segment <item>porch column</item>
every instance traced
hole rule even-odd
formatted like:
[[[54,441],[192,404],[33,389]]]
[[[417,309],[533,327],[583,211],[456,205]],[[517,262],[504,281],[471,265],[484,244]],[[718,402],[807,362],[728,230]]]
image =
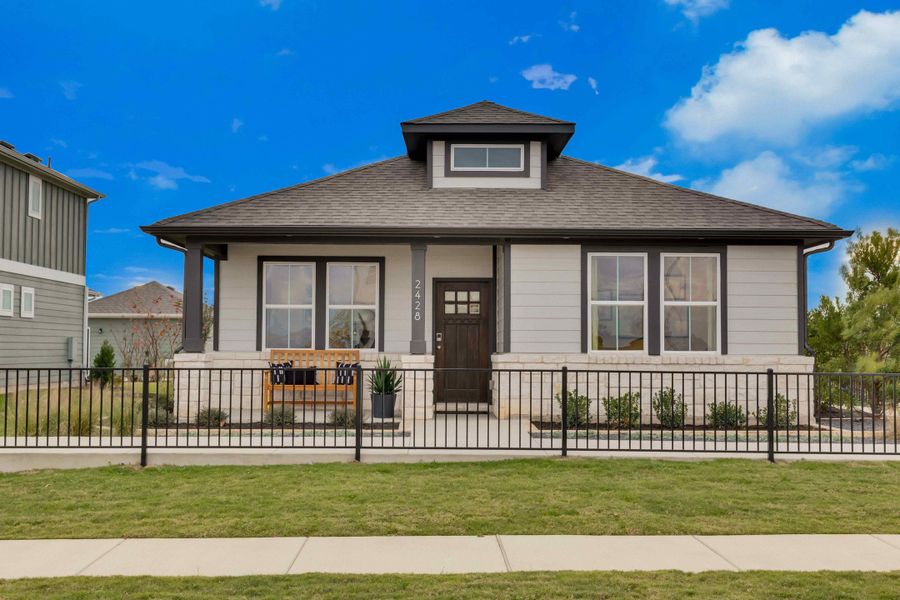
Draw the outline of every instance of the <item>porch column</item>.
[[[202,334],[203,322],[203,243],[188,240],[186,246],[184,268],[183,323],[183,348],[185,352],[200,353],[204,352],[204,343]]]
[[[426,352],[425,327],[426,285],[425,271],[426,265],[426,243],[412,243],[411,248],[411,328],[410,354],[423,356]]]

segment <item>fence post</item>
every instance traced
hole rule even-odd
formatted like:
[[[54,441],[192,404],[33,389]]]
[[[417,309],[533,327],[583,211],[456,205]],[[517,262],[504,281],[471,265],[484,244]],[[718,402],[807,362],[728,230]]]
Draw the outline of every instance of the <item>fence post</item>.
[[[362,421],[363,417],[362,394],[364,382],[362,376],[363,375],[361,366],[357,364],[354,368],[354,375],[356,384],[355,389],[355,404],[356,408],[355,413],[355,461],[360,462],[361,458],[362,436]]]
[[[142,370],[142,391],[141,414],[141,453],[140,464],[143,468],[147,466],[147,437],[149,402],[149,364],[145,363]]]
[[[567,443],[568,421],[568,380],[567,382],[568,371],[567,366],[562,366],[562,397],[561,406],[562,428],[562,455],[563,457],[567,456]]]
[[[768,462],[775,463],[775,455],[774,424],[775,420],[774,395],[774,371],[770,367],[767,371],[767,420],[766,418],[767,434]]]

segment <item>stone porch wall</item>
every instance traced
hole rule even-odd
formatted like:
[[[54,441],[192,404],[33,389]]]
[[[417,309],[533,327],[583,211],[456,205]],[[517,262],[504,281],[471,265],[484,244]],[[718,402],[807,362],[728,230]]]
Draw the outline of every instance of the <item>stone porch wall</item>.
[[[492,413],[501,418],[512,416],[560,420],[561,367],[568,366],[568,389],[590,398],[590,419],[606,420],[602,399],[631,392],[640,394],[642,422],[659,422],[652,410],[652,397],[662,388],[672,387],[682,395],[687,408],[686,423],[701,425],[708,417],[709,403],[726,401],[741,406],[749,425],[755,425],[758,407],[765,407],[767,398],[766,371],[770,367],[776,371],[775,385],[777,392],[795,402],[800,423],[808,423],[813,409],[809,374],[813,372],[814,362],[811,357],[789,356],[624,356],[573,353],[569,354],[501,354],[493,356]]]
[[[194,421],[201,409],[208,408],[220,409],[228,413],[232,422],[259,422],[264,414],[263,381],[268,375],[268,352],[246,352],[181,353],[174,356],[172,365],[176,370],[171,372],[170,379],[173,385],[176,408],[175,414],[180,422]],[[397,417],[433,418],[433,356],[383,353],[362,353],[360,362],[362,369],[375,369],[378,358],[387,357],[396,368],[405,370],[403,392],[398,396]],[[314,407],[311,395],[307,393],[305,420],[320,422],[326,420],[335,407]],[[371,391],[368,381],[368,373],[364,373],[362,394],[364,419],[369,419],[371,414]],[[303,403],[297,402],[294,406],[298,416],[304,412]],[[276,402],[283,397],[283,393],[276,392]],[[329,400],[335,392],[328,391]],[[317,396],[321,401],[323,392]],[[327,377],[334,377],[331,371]],[[302,397],[298,391],[297,400]]]

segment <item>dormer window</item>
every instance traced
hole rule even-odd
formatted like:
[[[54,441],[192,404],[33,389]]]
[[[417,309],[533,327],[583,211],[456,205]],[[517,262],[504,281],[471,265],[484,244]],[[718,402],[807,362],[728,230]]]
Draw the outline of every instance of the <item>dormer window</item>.
[[[497,172],[521,172],[525,170],[525,144],[451,144],[451,155],[450,170],[454,172],[464,171]]]

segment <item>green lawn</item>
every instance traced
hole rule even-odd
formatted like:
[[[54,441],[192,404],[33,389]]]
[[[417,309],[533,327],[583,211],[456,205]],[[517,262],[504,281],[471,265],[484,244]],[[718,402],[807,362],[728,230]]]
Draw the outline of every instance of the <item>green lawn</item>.
[[[368,465],[347,464],[253,467],[128,468],[46,471],[0,475],[0,538],[173,537],[343,535],[597,534],[900,533],[900,463],[827,463],[799,462],[774,464],[745,460],[683,462],[636,459],[527,459],[496,462]]]
[[[315,598],[525,598],[724,598],[859,599],[896,598],[900,585],[900,573],[768,573],[764,572],[688,574],[673,572],[629,573],[570,573],[527,573],[443,576],[354,576],[322,575],[222,578],[82,578],[0,581],[0,598],[11,599],[81,598],[88,599],[122,598],[141,599],[285,598],[290,597]]]

